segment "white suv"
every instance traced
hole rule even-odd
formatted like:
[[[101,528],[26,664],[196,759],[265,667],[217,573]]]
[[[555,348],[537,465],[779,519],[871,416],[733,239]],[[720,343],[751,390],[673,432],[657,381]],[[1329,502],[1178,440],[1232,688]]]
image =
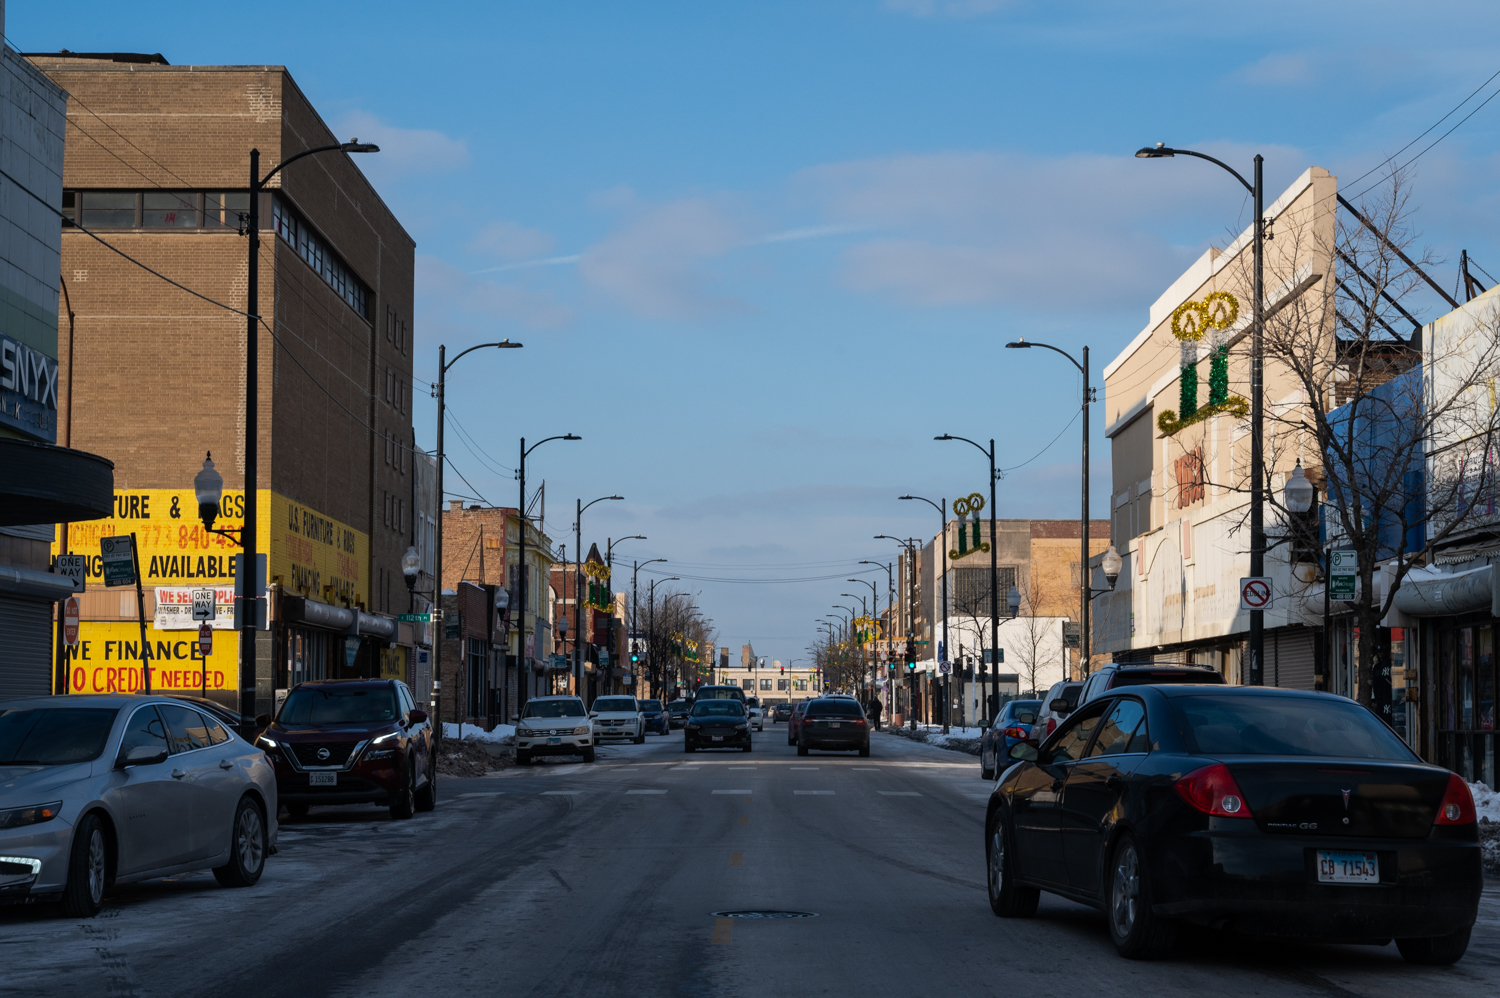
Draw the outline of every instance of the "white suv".
[[[609,695],[595,699],[590,714],[596,744],[602,743],[607,739],[627,739],[636,744],[644,744],[646,729],[645,718],[636,699],[629,696]]]
[[[595,759],[595,745],[587,711],[582,700],[576,696],[548,696],[528,699],[522,709],[515,735],[517,765],[528,765],[536,755],[581,755],[584,763],[592,763]]]

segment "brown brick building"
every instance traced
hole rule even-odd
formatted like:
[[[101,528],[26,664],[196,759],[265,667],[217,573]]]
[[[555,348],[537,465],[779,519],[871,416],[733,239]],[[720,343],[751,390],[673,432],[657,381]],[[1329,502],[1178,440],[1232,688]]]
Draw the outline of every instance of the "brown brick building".
[[[147,586],[229,585],[228,562],[238,545],[201,530],[191,485],[209,451],[226,482],[219,526],[233,529],[243,512],[245,318],[214,303],[245,309],[249,152],[258,147],[263,174],[297,152],[338,141],[283,66],[169,66],[159,56],[32,54],[29,60],[69,94],[64,175],[59,395],[71,413],[74,444],[115,461],[116,518],[73,527],[67,540],[74,551],[97,551],[98,534],[137,530]],[[414,683],[415,633],[392,616],[409,608],[399,562],[409,545],[419,544],[410,395],[414,243],[348,155],[334,151],[304,158],[277,175],[261,197],[259,313],[268,320],[259,337],[259,550],[267,553],[274,625],[260,637],[256,667],[258,703],[269,710],[274,691],[302,679],[341,675],[394,675]],[[233,689],[238,664],[231,633],[221,634],[201,679]],[[104,643],[124,617],[99,600],[83,629]],[[193,296],[122,257],[121,252],[212,301]],[[81,654],[76,664],[86,678],[101,665]],[[158,646],[172,649],[180,635],[164,633]],[[165,632],[172,622],[148,605]]]

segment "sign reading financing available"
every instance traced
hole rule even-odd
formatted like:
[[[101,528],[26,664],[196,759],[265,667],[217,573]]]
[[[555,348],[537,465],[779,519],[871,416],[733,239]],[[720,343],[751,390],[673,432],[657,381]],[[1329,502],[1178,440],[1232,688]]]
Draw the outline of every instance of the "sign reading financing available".
[[[1353,550],[1334,550],[1329,552],[1329,582],[1328,595],[1330,600],[1353,601],[1356,597],[1358,570],[1357,552]]]
[[[1270,578],[1266,577],[1246,577],[1240,579],[1240,610],[1265,610],[1271,600],[1273,591]]]

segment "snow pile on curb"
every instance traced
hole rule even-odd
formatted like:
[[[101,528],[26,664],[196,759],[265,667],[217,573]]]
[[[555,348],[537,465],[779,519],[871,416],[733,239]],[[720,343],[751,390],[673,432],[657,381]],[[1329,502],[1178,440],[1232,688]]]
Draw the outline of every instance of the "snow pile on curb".
[[[460,725],[452,723],[443,723],[444,739],[456,739],[467,742],[472,741],[497,745],[514,745],[515,725],[497,724],[493,731],[486,732],[482,727],[466,723]]]
[[[1500,874],[1500,794],[1481,783],[1470,783],[1469,787],[1473,796],[1479,823],[1480,840],[1484,867],[1489,874]]]
[[[920,727],[914,730],[904,726],[885,729],[892,734],[938,747],[977,756],[980,750],[980,738],[977,734],[972,736],[960,732],[965,729],[950,730],[950,734],[944,735],[939,727]]]

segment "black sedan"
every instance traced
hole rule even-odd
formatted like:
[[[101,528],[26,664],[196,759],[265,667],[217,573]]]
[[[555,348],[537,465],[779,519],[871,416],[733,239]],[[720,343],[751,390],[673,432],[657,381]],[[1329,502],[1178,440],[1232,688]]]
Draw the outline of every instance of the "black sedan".
[[[821,697],[807,701],[806,709],[797,726],[797,754],[805,757],[812,748],[851,751],[857,751],[862,758],[870,755],[870,729],[862,708],[855,699],[841,697]]]
[[[666,710],[668,716],[669,728],[680,728],[684,726],[692,705],[688,701],[680,699],[671,701],[667,706]]]
[[[684,752],[691,753],[700,748],[737,748],[750,753],[752,747],[748,713],[742,701],[728,699],[696,700],[687,718],[684,733]]]
[[[655,732],[664,735],[668,735],[671,723],[666,709],[663,705],[661,700],[651,699],[639,701],[640,710],[644,717],[646,733]]]
[[[1337,696],[1264,687],[1135,686],[1086,703],[1039,746],[1019,742],[1010,755],[1023,763],[1010,769],[990,797],[985,830],[990,906],[1001,917],[1033,916],[1041,888],[1102,910],[1118,952],[1129,958],[1157,958],[1170,952],[1178,922],[1312,940],[1383,944],[1393,939],[1408,963],[1452,964],[1465,953],[1481,894],[1481,861],[1474,804],[1467,786],[1456,774],[1423,762],[1366,708]]]

